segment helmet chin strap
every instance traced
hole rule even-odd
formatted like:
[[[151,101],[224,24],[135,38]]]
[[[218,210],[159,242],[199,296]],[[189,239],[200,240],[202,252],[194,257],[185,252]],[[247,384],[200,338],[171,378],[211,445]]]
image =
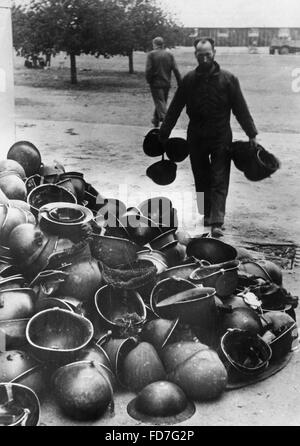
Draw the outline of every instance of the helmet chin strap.
[[[110,397],[111,397],[109,405],[110,406],[109,408],[111,416],[114,416],[115,408],[114,397],[114,393],[112,385],[109,379],[103,372],[101,369],[102,366],[105,370],[106,368],[106,367],[99,363],[99,364],[94,361],[91,361],[92,366],[95,367],[98,372],[104,379],[109,389],[110,393]]]

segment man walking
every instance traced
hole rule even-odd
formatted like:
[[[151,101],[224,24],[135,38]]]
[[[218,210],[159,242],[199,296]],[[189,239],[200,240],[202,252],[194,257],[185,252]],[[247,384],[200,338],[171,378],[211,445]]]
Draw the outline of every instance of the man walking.
[[[164,48],[164,41],[162,37],[157,37],[152,40],[153,50],[148,53],[146,63],[146,71],[145,69],[146,80],[150,86],[151,92],[155,106],[155,109],[152,123],[154,127],[158,127],[165,117],[167,109],[167,104],[168,96],[171,85],[171,76],[173,71],[179,86],[181,81],[181,77],[173,54],[168,51]]]
[[[198,210],[200,214],[204,214],[204,226],[212,226],[212,237],[223,237],[223,229],[226,201],[229,185],[231,157],[228,148],[232,141],[232,132],[230,124],[231,111],[233,112],[242,128],[249,138],[250,143],[254,148],[257,144],[256,139],[257,131],[246,102],[242,93],[238,79],[231,73],[221,69],[214,59],[215,55],[214,41],[208,37],[194,41],[195,55],[199,66],[184,77],[174,96],[160,130],[160,138],[163,142],[168,138],[179,117],[182,110],[185,106],[190,120],[187,133],[187,139],[190,151],[190,160],[195,182]]]

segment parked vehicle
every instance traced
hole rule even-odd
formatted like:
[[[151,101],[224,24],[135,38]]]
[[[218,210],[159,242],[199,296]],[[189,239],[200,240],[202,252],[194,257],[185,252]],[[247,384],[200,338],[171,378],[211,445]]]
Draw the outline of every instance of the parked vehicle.
[[[295,53],[299,51],[300,51],[300,39],[295,40],[288,37],[276,37],[272,39],[271,44],[269,48],[269,54],[274,54],[277,52],[281,55],[285,55],[291,53]]]

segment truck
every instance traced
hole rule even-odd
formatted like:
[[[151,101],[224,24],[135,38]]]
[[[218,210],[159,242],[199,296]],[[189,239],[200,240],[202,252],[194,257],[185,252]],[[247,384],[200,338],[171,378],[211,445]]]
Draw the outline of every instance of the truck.
[[[295,40],[288,37],[281,36],[279,37],[274,37],[271,42],[269,49],[269,54],[270,54],[274,55],[277,51],[280,55],[284,55],[297,52],[300,51],[300,39]]]

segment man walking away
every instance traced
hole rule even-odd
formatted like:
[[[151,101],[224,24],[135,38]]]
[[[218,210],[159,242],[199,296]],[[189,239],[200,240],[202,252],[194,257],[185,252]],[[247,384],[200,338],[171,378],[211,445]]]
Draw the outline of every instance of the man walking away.
[[[187,133],[187,141],[189,145],[191,165],[194,177],[197,196],[198,212],[203,215],[203,193],[204,195],[204,226],[212,226],[211,232],[213,237],[221,237],[224,222],[226,201],[229,185],[231,157],[228,148],[232,141],[232,132],[230,124],[231,111],[233,112],[253,147],[257,145],[256,139],[257,131],[246,102],[242,93],[238,79],[231,73],[222,69],[214,60],[215,54],[214,41],[209,38],[201,38],[194,42],[196,58],[199,66],[184,77],[174,96],[160,130],[160,138],[162,142],[168,138],[180,115],[181,111],[185,107],[190,120]]]
[[[149,84],[155,107],[152,123],[154,127],[158,127],[165,117],[167,109],[167,104],[168,96],[171,85],[171,77],[173,72],[179,85],[181,81],[181,76],[179,71],[173,54],[164,48],[164,41],[162,37],[157,37],[152,40],[153,50],[148,53],[146,63],[146,71],[145,69],[146,80]]]

